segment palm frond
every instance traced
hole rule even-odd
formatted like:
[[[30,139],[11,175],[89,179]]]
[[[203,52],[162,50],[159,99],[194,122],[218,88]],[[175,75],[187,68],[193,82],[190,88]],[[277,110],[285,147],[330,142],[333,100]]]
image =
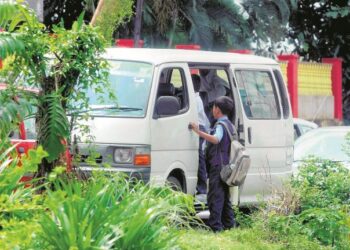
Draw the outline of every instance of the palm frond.
[[[9,32],[13,32],[20,27],[27,27],[31,28],[38,27],[43,27],[43,25],[39,23],[38,19],[33,10],[29,9],[21,4],[17,3],[8,3],[0,2],[0,27],[8,31]]]
[[[1,32],[0,35],[0,58],[5,58],[8,56],[18,54],[23,54],[25,51],[25,46],[23,42],[18,35],[8,33],[4,32]]]
[[[11,3],[0,3],[0,27],[2,28],[6,28],[9,24],[10,22],[13,18],[16,13],[18,13],[18,10],[16,9],[16,5]]]
[[[45,151],[47,151],[49,155],[46,159],[51,162],[59,157],[59,155],[65,151],[65,147],[61,141],[69,136],[69,124],[63,108],[61,102],[59,95],[57,93],[53,93],[42,97],[41,107],[38,108],[42,110],[44,106],[46,106],[45,110],[48,112],[42,114],[42,123],[47,125],[43,126],[43,131],[39,131],[39,141],[41,141]]]
[[[206,6],[208,14],[211,19],[211,27],[213,31],[224,41],[223,43],[227,46],[238,48],[239,47],[249,47],[249,39],[251,35],[251,31],[249,29],[248,22],[242,17],[241,10],[234,2],[224,0],[219,2],[218,0],[219,4]]]
[[[206,12],[205,10],[197,9],[199,8],[191,7],[187,6],[183,11],[184,15],[188,20],[189,21],[191,26],[189,32],[189,36],[191,40],[195,43],[200,44],[202,47],[207,48],[211,48],[213,43],[213,34],[210,25],[210,18]]]
[[[254,38],[258,44],[260,40],[265,42],[269,42],[273,43],[278,42],[285,36],[287,22],[288,22],[291,11],[294,7],[295,3],[294,0],[270,0],[272,1],[264,0],[244,0],[242,5],[246,12],[249,17],[248,21],[251,28],[254,32]]]

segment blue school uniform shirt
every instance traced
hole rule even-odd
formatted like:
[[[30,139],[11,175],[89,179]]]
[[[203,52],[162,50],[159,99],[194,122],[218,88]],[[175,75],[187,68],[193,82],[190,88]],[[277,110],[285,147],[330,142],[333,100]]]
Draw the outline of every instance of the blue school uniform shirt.
[[[223,126],[221,124],[217,124],[216,129],[215,127],[215,131],[213,135],[214,136],[217,138],[218,142],[221,142],[222,138],[223,138],[224,130]],[[226,115],[217,119],[217,122],[222,121],[228,120],[228,118]]]

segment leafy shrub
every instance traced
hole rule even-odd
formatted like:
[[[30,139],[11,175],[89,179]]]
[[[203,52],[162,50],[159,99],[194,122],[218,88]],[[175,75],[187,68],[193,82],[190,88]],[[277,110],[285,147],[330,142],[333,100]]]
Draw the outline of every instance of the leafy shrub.
[[[300,193],[301,209],[316,208],[314,207],[322,208],[331,207],[338,208],[344,205],[350,205],[350,171],[339,163],[321,159],[311,158],[304,163],[301,167],[298,176],[292,180],[292,186]]]
[[[41,196],[35,194],[35,190],[31,186],[25,187],[28,183],[19,182],[23,175],[37,170],[37,165],[46,154],[41,147],[35,150],[30,150],[27,156],[23,156],[21,159],[21,166],[18,166],[19,160],[16,154],[13,154],[14,146],[6,149],[7,145],[3,140],[0,144],[0,170],[0,249],[26,249],[34,247],[33,241],[40,230],[40,226],[37,222],[40,214],[44,211],[42,205],[42,200]]]
[[[311,158],[305,162],[301,168],[298,176],[292,180],[292,185],[300,194],[301,212],[298,218],[302,224],[303,232],[309,236],[317,239],[324,244],[340,247],[350,247],[349,237],[350,233],[350,225],[346,222],[350,216],[349,212],[350,206],[350,171],[339,163],[326,160],[322,160],[315,158]]]
[[[255,215],[254,226],[261,229],[268,234],[273,241],[280,241],[287,237],[298,237],[306,236],[311,240],[317,240],[326,246],[330,246],[342,249],[350,249],[350,243],[349,239],[350,233],[349,213],[350,205],[350,174],[349,170],[340,164],[332,161],[310,158],[303,163],[297,176],[293,177],[284,190],[279,196],[272,201],[267,203],[265,208]]]
[[[346,220],[349,215],[340,210],[337,210],[329,208],[314,208],[305,210],[301,213],[299,219],[303,226],[302,231],[312,238],[316,238],[321,242],[327,245],[337,246],[342,248],[346,245],[350,248],[349,241],[349,236],[350,230],[349,225],[346,224]]]
[[[141,183],[132,184],[122,176],[106,177],[100,176],[81,182],[74,179],[61,180],[55,181],[53,191],[49,189],[45,204],[50,211],[48,214],[44,214],[40,222],[42,229],[41,238],[53,248],[62,249],[76,248],[81,249],[101,248],[106,249],[114,248],[121,249],[170,249],[175,247],[178,234],[176,227],[184,223],[181,216],[186,216],[188,213],[187,208],[193,207],[191,200],[186,195],[174,192],[167,188],[150,187]]]

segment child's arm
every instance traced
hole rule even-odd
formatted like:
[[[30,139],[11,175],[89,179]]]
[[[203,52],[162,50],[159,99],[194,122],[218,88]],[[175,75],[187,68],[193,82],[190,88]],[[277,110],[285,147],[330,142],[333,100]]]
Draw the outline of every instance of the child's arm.
[[[214,144],[218,144],[219,142],[219,140],[214,136],[199,130],[199,126],[195,123],[191,122],[190,121],[191,129],[201,137],[207,141]]]

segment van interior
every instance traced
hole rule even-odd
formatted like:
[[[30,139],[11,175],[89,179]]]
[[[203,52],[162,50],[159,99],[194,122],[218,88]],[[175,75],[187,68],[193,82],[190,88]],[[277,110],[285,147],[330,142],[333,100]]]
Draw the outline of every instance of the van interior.
[[[233,110],[231,118],[237,129],[238,135],[244,144],[244,137],[240,136],[240,133],[243,133],[242,125],[240,123],[240,119],[236,116],[237,112],[237,106],[238,104],[232,86],[237,86],[230,80],[234,78],[230,76],[229,65],[206,65],[188,64],[192,75],[194,74],[199,76],[201,81],[200,82],[201,86],[199,91],[207,117],[212,121],[212,115],[211,111],[214,100],[220,96],[228,96],[235,102],[235,109]],[[188,109],[188,97],[186,85],[187,84],[184,72],[182,68],[166,68],[160,73],[159,85],[157,95],[157,99],[164,96],[174,97],[178,103],[179,109],[176,111],[180,114]]]

